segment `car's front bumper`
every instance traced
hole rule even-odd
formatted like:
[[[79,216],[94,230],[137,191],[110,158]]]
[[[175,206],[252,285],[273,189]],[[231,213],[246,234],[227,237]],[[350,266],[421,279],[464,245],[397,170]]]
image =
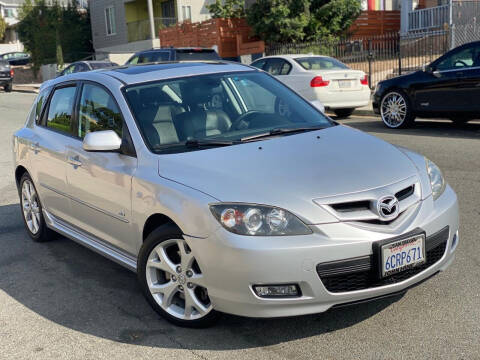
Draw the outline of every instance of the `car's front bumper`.
[[[223,312],[252,317],[280,317],[323,312],[336,305],[364,300],[399,292],[408,288],[447,268],[453,260],[455,249],[458,243],[458,207],[456,195],[448,186],[445,193],[434,203],[431,197],[424,200],[416,217],[402,233],[390,233],[370,230],[346,223],[337,223],[311,226],[314,231],[313,235],[299,236],[269,237],[241,236],[230,233],[219,226],[213,235],[205,239],[185,237],[196,255],[201,269],[205,276],[209,295],[215,309]],[[439,260],[433,265],[403,281],[387,285],[374,287],[361,290],[334,293],[327,290],[320,278],[316,268],[318,264],[372,255],[372,244],[377,241],[397,236],[418,228],[422,229],[428,238],[446,227],[450,227],[445,251]],[[258,284],[299,284],[303,296],[296,298],[260,298],[254,293],[252,286]]]

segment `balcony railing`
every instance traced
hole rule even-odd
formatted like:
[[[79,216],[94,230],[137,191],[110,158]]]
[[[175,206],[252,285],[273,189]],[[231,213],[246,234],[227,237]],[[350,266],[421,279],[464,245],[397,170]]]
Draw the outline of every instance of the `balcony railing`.
[[[412,31],[438,29],[444,28],[444,24],[450,24],[450,4],[435,7],[423,9],[415,10],[409,13],[408,20],[408,30]]]
[[[140,41],[150,39],[150,23],[148,19],[134,22],[127,23],[128,42]],[[154,18],[155,26],[156,36],[158,36],[158,30],[162,28],[169,27],[177,23],[177,18],[170,18],[158,17]]]

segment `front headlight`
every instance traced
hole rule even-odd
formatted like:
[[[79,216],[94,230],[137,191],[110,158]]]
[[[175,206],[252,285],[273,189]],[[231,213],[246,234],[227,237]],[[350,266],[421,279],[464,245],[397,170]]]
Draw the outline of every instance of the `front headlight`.
[[[230,203],[223,203],[210,205],[210,210],[214,216],[226,230],[239,235],[262,236],[302,235],[312,234],[312,232],[301,220],[287,211],[279,208],[267,206],[250,204]]]
[[[442,195],[445,190],[446,186],[446,182],[445,181],[442,173],[438,166],[429,159],[425,158],[426,164],[427,172],[429,176],[432,192],[433,199],[435,200]]]

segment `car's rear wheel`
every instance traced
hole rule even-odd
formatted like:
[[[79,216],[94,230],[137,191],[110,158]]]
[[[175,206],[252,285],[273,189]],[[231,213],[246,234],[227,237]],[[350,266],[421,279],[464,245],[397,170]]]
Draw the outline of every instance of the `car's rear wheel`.
[[[342,109],[335,109],[334,112],[338,118],[347,118],[352,115],[353,111],[354,113],[354,108],[344,108]]]
[[[6,85],[4,87],[5,92],[11,92],[13,88],[13,84],[11,82]]]
[[[56,233],[46,227],[42,211],[42,206],[38,194],[31,178],[28,173],[24,173],[21,178],[19,192],[22,215],[27,232],[32,239],[37,242],[44,242],[50,240],[56,236]]]
[[[380,112],[382,120],[387,127],[392,128],[404,128],[412,125],[414,121],[415,117],[411,108],[410,101],[406,94],[398,89],[394,91],[391,91],[384,95],[381,101],[380,108]]]
[[[219,318],[219,313],[214,310],[209,298],[204,276],[197,262],[193,253],[184,239],[179,229],[171,225],[165,225],[150,233],[140,251],[137,267],[138,278],[145,296],[150,305],[163,317],[176,325],[188,327],[206,327],[211,325]]]

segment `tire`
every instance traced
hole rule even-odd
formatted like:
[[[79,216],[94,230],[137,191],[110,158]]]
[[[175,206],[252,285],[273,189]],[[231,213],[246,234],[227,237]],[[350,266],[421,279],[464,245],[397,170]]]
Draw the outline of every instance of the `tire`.
[[[11,92],[13,88],[13,85],[10,81],[10,83],[4,86],[5,93],[6,92]]]
[[[393,129],[402,128],[406,128],[413,125],[415,119],[410,100],[404,92],[400,90],[390,90],[382,98],[380,104],[380,113],[383,123],[389,128]]]
[[[345,108],[341,109],[335,109],[334,112],[337,117],[342,119],[343,118],[347,118],[351,116],[355,109],[353,108]]]
[[[183,238],[181,231],[175,225],[167,224],[156,229],[148,236],[140,250],[137,262],[137,275],[144,296],[155,311],[168,321],[178,326],[196,328],[203,328],[211,326],[218,320],[220,313],[214,310],[205,287],[198,285],[203,283],[204,278],[192,252]]]
[[[28,173],[24,173],[20,180],[19,189],[20,204],[23,221],[28,234],[36,242],[45,242],[56,238],[57,234],[46,226],[42,210],[43,209],[35,187],[31,178]]]

